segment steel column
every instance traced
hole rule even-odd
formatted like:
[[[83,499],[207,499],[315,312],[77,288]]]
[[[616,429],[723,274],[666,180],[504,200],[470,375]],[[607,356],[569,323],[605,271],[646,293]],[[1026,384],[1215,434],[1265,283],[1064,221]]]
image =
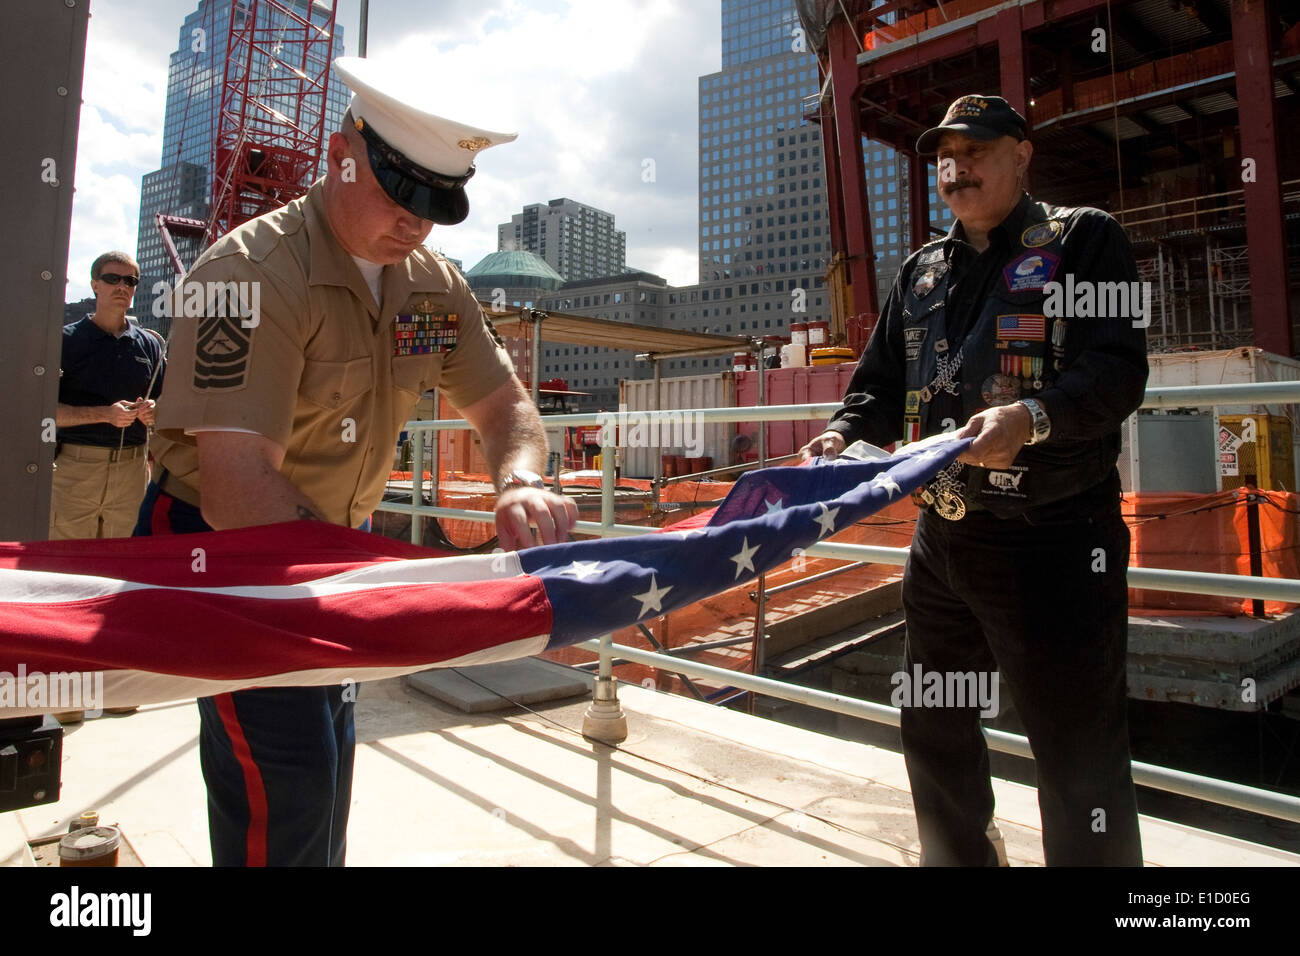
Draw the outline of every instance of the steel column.
[[[850,335],[850,344],[855,345],[852,334],[855,329],[864,344],[878,318],[878,298],[876,284],[875,257],[870,226],[860,107],[858,102],[859,70],[857,63],[859,49],[852,22],[841,18],[835,20],[828,29],[828,47],[834,103],[834,120],[837,148],[836,155],[826,155],[827,166],[837,163],[838,197],[843,216],[845,245],[841,247],[847,258],[847,271],[855,315],[846,319],[846,330]]]
[[[999,56],[1001,93],[1011,106],[1029,121],[1028,96],[1028,82],[1025,51],[1025,35],[1022,28],[1020,6],[1001,11],[997,16],[995,22]]]
[[[1254,181],[1243,182],[1254,337],[1255,345],[1273,353],[1291,357],[1293,345],[1279,171],[1272,40],[1278,17],[1275,5],[1267,0],[1231,0],[1231,14],[1242,158],[1254,161]]]
[[[929,163],[916,152],[906,152],[909,175],[909,223],[912,253],[917,251],[930,240],[929,222],[930,218],[928,183]]]
[[[48,0],[12,0],[4,5],[5,55],[0,61],[0,72],[8,89],[21,91],[21,105],[10,111],[6,148],[0,158],[0,180],[4,182],[3,204],[11,245],[0,266],[5,290],[5,320],[0,326],[0,378],[6,385],[6,413],[0,421],[0,433],[5,451],[0,464],[0,541],[40,541],[48,538],[63,321],[88,17],[87,3],[53,3]]]

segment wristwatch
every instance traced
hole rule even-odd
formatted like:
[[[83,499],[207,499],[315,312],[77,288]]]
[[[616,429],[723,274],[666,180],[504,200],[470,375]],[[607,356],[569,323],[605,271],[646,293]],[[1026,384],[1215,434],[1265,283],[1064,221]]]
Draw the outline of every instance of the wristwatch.
[[[1030,412],[1032,417],[1032,428],[1031,435],[1024,445],[1034,445],[1045,441],[1050,434],[1051,426],[1049,417],[1045,409],[1038,400],[1030,398],[1020,400],[1020,404],[1024,405]]]
[[[504,492],[516,487],[531,487],[545,490],[545,483],[542,477],[534,472],[526,470],[516,470],[509,473],[501,483],[500,492]]]

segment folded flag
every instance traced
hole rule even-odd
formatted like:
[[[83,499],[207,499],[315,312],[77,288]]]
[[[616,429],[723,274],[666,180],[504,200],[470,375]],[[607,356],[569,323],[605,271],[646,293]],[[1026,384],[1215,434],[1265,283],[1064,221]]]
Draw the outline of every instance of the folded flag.
[[[309,521],[191,535],[0,544],[0,719],[80,707],[55,693],[60,686],[103,686],[83,709],[138,705],[262,686],[332,685],[401,675],[433,667],[477,664],[523,657],[582,641],[674,610],[751,579],[913,491],[970,446],[970,439],[948,439],[870,462],[841,461],[759,470],[744,475],[719,507],[662,531],[530,548],[516,553],[447,556],[370,533]]]

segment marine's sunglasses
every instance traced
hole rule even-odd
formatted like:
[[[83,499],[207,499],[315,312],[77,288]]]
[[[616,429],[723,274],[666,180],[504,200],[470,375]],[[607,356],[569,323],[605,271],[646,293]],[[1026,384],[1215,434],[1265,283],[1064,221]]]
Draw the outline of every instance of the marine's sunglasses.
[[[128,275],[111,273],[101,273],[98,279],[114,287],[120,283],[124,283],[131,288],[135,288],[139,282],[138,276]]]

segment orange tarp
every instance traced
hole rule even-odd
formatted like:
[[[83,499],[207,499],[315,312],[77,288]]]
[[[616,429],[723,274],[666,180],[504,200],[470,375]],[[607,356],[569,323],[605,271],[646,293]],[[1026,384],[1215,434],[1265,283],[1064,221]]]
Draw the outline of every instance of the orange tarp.
[[[1210,495],[1183,493],[1143,493],[1125,497],[1124,514],[1132,533],[1131,566],[1245,575],[1250,575],[1248,512],[1245,490],[1238,489]],[[1300,553],[1297,516],[1300,511],[1300,496],[1287,492],[1261,491],[1258,509],[1262,576],[1273,578],[1300,578]],[[1248,614],[1253,603],[1248,599],[1130,589],[1130,612],[1137,614],[1201,612],[1228,615]],[[1294,605],[1271,601],[1264,604],[1266,613],[1281,613]]]

